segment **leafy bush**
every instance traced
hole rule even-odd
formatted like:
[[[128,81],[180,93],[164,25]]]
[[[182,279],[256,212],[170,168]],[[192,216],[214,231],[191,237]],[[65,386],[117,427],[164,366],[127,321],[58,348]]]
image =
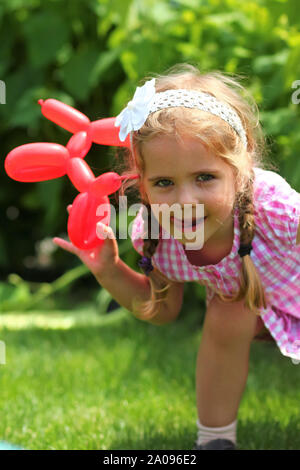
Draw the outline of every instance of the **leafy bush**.
[[[243,79],[243,83],[256,99],[261,112],[260,117],[270,144],[270,158],[280,167],[280,172],[295,189],[300,191],[300,166],[299,107],[292,102],[293,84],[300,76],[300,39],[298,7],[296,0],[255,1],[221,0],[202,1],[192,0],[90,0],[83,2],[61,2],[50,0],[2,0],[0,7],[0,78],[6,83],[6,104],[0,104],[0,124],[2,139],[2,160],[16,146],[32,142],[55,142],[65,145],[71,134],[43,118],[37,99],[56,98],[77,108],[93,120],[116,115],[131,97],[139,81],[152,72],[162,72],[175,63],[188,62],[198,66],[203,71],[216,69],[230,73],[238,73]],[[0,196],[0,273],[3,280],[12,271],[27,277],[33,268],[42,268],[35,246],[45,238],[66,233],[67,214],[66,206],[73,201],[77,193],[67,178],[45,182],[23,184],[13,181],[2,170]],[[96,176],[111,169],[114,164],[114,149],[94,145],[86,159]],[[57,250],[44,267],[57,266],[61,272],[76,266],[79,261]],[[135,268],[138,255],[130,248],[122,258]]]

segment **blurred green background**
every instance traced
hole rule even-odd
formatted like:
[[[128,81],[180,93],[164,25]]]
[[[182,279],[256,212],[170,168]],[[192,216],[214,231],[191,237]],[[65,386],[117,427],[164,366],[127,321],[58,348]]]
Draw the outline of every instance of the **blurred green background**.
[[[0,118],[2,165],[0,191],[0,311],[21,310],[37,303],[31,301],[43,282],[44,295],[38,298],[47,299],[54,289],[48,285],[67,272],[76,273],[63,281],[50,305],[54,306],[61,302],[71,306],[70,299],[74,302],[93,297],[99,290],[99,286],[93,277],[83,270],[77,271],[81,263],[77,258],[55,247],[50,240],[54,236],[66,236],[67,218],[66,208],[78,194],[66,176],[52,181],[37,183],[19,183],[9,178],[4,171],[4,160],[9,151],[20,145],[36,142],[53,142],[65,145],[72,135],[42,116],[38,99],[56,98],[76,108],[88,116],[91,121],[116,115],[132,96],[139,81],[152,72],[162,72],[176,63],[187,62],[197,66],[202,71],[218,70],[238,74],[243,78],[242,83],[255,98],[260,110],[260,119],[267,137],[270,159],[278,165],[281,175],[300,193],[300,107],[292,101],[292,94],[296,91],[294,82],[300,79],[300,20],[297,0],[249,1],[225,0],[71,0],[2,0],[0,4],[0,79],[6,84],[6,103],[0,105]],[[96,176],[106,171],[111,171],[116,163],[115,149],[94,144],[86,159]],[[128,240],[119,240],[121,258],[138,272],[137,261],[139,257]],[[192,305],[204,299],[204,290],[196,284],[188,283],[185,290],[191,295],[185,297]]]

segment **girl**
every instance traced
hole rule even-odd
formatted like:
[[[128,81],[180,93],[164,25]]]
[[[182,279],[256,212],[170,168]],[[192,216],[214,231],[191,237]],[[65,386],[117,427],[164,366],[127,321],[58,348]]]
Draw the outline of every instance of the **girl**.
[[[98,281],[123,306],[140,319],[159,325],[175,320],[182,307],[184,281],[195,281],[206,286],[206,312],[196,368],[197,419],[198,435],[193,450],[228,450],[237,448],[236,431],[238,407],[247,381],[250,347],[252,340],[265,339],[275,342],[282,354],[296,362],[300,357],[300,196],[286,181],[263,162],[264,138],[256,113],[255,103],[249,104],[241,95],[245,90],[238,80],[217,72],[202,74],[191,65],[181,64],[139,87],[133,98],[117,118],[116,125],[120,127],[120,139],[124,140],[130,132],[131,148],[126,157],[127,167],[124,173],[129,178],[137,174],[138,182],[131,180],[123,184],[122,193],[130,186],[137,185],[143,204],[134,221],[131,236],[134,248],[143,256],[139,264],[145,274],[138,274],[119,259],[116,240],[111,228],[98,223],[97,234],[106,239],[101,250],[81,251],[68,242],[55,237],[57,245],[77,255],[90,269]],[[167,221],[162,209],[166,211],[175,205],[184,216],[184,224],[176,211]],[[158,226],[158,236],[153,236],[152,227]],[[200,205],[202,209],[201,218],[196,211]],[[202,233],[201,245],[197,238]],[[178,236],[178,227],[183,229]]]

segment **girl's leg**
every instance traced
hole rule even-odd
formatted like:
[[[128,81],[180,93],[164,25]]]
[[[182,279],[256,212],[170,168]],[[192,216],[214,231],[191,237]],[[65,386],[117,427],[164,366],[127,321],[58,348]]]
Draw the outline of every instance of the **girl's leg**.
[[[246,383],[248,374],[248,365],[251,342],[257,331],[257,316],[244,306],[243,301],[227,303],[223,302],[215,295],[207,309],[205,317],[201,342],[198,354],[196,370],[196,384],[198,417],[201,424],[208,427],[223,427],[237,419],[238,409]]]

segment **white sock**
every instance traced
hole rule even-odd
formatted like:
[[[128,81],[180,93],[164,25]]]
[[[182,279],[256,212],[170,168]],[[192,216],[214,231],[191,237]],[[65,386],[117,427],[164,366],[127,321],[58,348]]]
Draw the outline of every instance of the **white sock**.
[[[228,439],[232,441],[236,446],[236,433],[237,419],[230,424],[226,426],[222,427],[209,427],[203,426],[197,419],[198,434],[197,441],[197,445],[204,444],[212,440],[217,439]]]

